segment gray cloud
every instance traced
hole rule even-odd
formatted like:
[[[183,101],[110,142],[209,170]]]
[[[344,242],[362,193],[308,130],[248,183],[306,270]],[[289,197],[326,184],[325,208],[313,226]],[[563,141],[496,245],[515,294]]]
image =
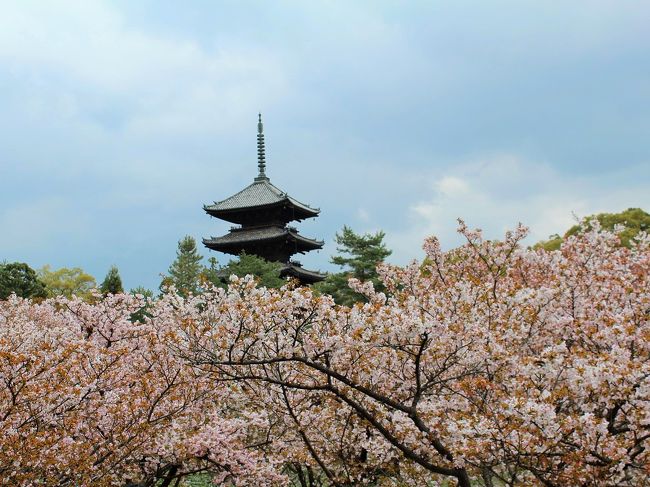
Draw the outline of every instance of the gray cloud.
[[[417,255],[423,235],[437,232],[447,245],[454,245],[456,216],[496,234],[522,220],[531,227],[531,238],[542,238],[572,223],[572,212],[617,211],[629,206],[648,206],[647,187],[650,67],[646,61],[650,7],[644,4],[598,1],[582,4],[499,2],[410,3],[378,2],[191,2],[73,2],[5,4],[0,22],[0,100],[2,104],[0,164],[0,258],[82,267],[101,278],[111,264],[119,265],[127,286],[155,286],[174,255],[176,241],[187,233],[197,237],[226,232],[228,225],[207,218],[200,205],[225,197],[247,184],[255,170],[255,113],[261,109],[265,115],[270,176],[277,185],[323,210],[321,218],[300,225],[305,234],[327,239],[326,250],[303,258],[306,266],[326,268],[334,234],[345,223],[360,231],[386,230],[398,262]]]

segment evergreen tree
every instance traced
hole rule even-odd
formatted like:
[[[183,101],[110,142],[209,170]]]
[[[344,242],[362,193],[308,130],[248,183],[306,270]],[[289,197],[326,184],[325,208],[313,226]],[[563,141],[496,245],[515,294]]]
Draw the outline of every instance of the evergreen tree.
[[[135,296],[140,295],[141,295],[145,298],[149,299],[153,299],[154,295],[152,291],[148,289],[143,286],[139,286],[135,288],[134,288],[129,291],[129,293]]]
[[[315,285],[316,289],[323,293],[332,295],[337,303],[349,306],[357,302],[365,301],[364,297],[350,289],[347,283],[348,279],[353,277],[365,282],[370,280],[378,291],[383,289],[376,270],[377,265],[392,253],[383,242],[386,233],[382,231],[371,234],[357,235],[351,228],[344,226],[340,234],[336,234],[337,251],[341,254],[333,257],[330,262],[343,268],[342,272],[329,275],[324,281]]]
[[[118,294],[124,292],[120,275],[117,267],[113,265],[110,268],[105,278],[101,284],[100,289],[103,295],[112,294]]]
[[[15,263],[0,263],[0,300],[6,299],[13,293],[22,298],[43,298],[47,297],[47,291],[45,285],[38,277],[36,273],[30,266],[25,263],[13,262]]]
[[[154,293],[150,290],[141,286],[139,286],[130,290],[130,294],[135,296],[140,295],[147,301],[140,309],[130,315],[130,320],[132,323],[139,322],[144,322],[146,317],[150,317],[149,310],[152,304],[152,301],[154,297]]]
[[[174,262],[170,266],[168,271],[170,275],[165,278],[161,284],[161,290],[167,285],[173,284],[181,295],[186,297],[190,294],[196,294],[200,292],[201,278],[204,268],[201,264],[202,257],[198,252],[196,242],[194,238],[190,236],[186,236],[178,242],[177,256]]]
[[[216,258],[212,256],[208,258],[209,267],[205,267],[202,274],[202,278],[207,282],[211,283],[218,287],[224,287],[224,282],[223,276],[221,272],[222,269],[218,266],[218,262]]]

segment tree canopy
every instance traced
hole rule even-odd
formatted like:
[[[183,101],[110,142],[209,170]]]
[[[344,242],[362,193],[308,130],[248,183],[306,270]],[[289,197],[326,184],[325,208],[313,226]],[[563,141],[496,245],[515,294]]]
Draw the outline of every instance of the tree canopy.
[[[593,219],[597,220],[603,229],[612,231],[618,225],[625,227],[618,235],[623,246],[629,247],[632,240],[640,231],[650,232],[650,214],[639,208],[631,208],[619,213],[601,213],[584,218],[587,223],[584,228],[589,228],[589,222]],[[577,234],[584,227],[580,224],[576,224],[566,231],[563,236],[557,235],[552,235],[548,240],[537,243],[534,247],[548,250],[558,250],[566,237]]]
[[[78,267],[70,268],[61,268],[56,270],[52,270],[50,265],[44,265],[38,272],[39,277],[44,283],[47,289],[47,293],[48,297],[64,296],[69,298],[75,295],[87,300],[92,298],[92,290],[96,288],[96,283],[95,278]]]
[[[203,294],[184,297],[172,291],[149,303],[141,296],[111,295],[94,303],[65,299],[38,304],[19,299],[0,302],[0,428],[0,468],[6,485],[172,486],[194,472],[205,472],[218,485],[287,486],[289,471],[302,486],[402,485],[487,486],[637,486],[647,484],[650,467],[650,236],[629,248],[620,245],[618,236],[597,227],[566,237],[560,253],[522,247],[526,232],[521,226],[497,242],[461,225],[466,244],[444,253],[435,238],[425,241],[426,260],[403,267],[383,264],[380,275],[386,293],[377,293],[368,281],[351,280],[354,290],[366,297],[364,306],[335,306],[332,298],[307,287],[259,288],[254,278],[233,279],[227,289],[209,288]],[[147,319],[133,324],[132,315],[149,305]]]
[[[260,257],[242,252],[237,259],[230,260],[225,266],[219,267],[216,266],[216,259],[212,258],[210,260],[211,267],[205,271],[211,282],[220,287],[227,287],[227,283],[231,274],[239,277],[243,277],[247,275],[251,275],[255,277],[260,287],[278,288],[284,285],[287,281],[280,277],[281,264],[274,262],[270,262]]]
[[[130,316],[144,305],[143,299],[127,294],[111,295],[92,304],[66,298],[36,306],[24,301],[0,304],[0,340],[2,356],[0,363],[0,468],[3,485],[24,486],[169,486],[195,472],[209,473],[217,484],[239,486],[280,484],[282,477],[254,446],[263,440],[264,423],[262,418],[236,407],[239,397],[227,386],[200,375],[180,356],[172,353],[174,341],[182,339],[183,333],[175,319],[131,323]],[[174,300],[183,299],[176,295],[158,301],[156,315],[164,308],[175,309]]]
[[[142,299],[142,305],[139,309],[132,313],[130,317],[130,321],[134,322],[143,322],[146,317],[150,317],[149,310],[151,307],[152,301],[154,298],[154,293],[150,290],[142,286],[137,287],[132,289],[129,292],[131,295],[137,297],[138,299]]]
[[[47,291],[44,283],[33,269],[25,263],[16,262],[10,263],[4,262],[0,264],[0,299],[6,299],[13,293],[22,298],[43,298],[47,297]]]
[[[188,235],[181,239],[178,243],[176,258],[169,268],[168,275],[161,284],[161,288],[171,285],[175,286],[179,294],[183,296],[187,296],[191,294],[199,294],[201,286],[201,278],[204,268],[201,263],[202,257],[198,252],[195,238]]]
[[[642,485],[648,481],[650,435],[646,434],[650,407],[650,237],[631,249],[619,246],[616,235],[595,229],[566,239],[561,254],[522,249],[525,228],[508,233],[502,241],[490,241],[461,225],[467,244],[445,253],[435,238],[425,242],[426,261],[405,267],[385,266],[381,274],[389,297],[356,280],[353,289],[367,297],[368,305],[336,308],[329,296],[315,297],[309,288],[263,293],[248,282],[239,282],[225,295],[193,317],[187,343],[195,364],[228,381],[245,383],[256,407],[275,411],[279,435],[287,434],[280,449],[285,460],[305,463],[320,470],[332,485],[480,485],[542,486],[559,485]]]
[[[111,294],[116,294],[124,292],[120,275],[117,267],[113,265],[110,268],[108,272],[100,286],[100,290],[104,295]]]
[[[338,304],[351,305],[356,302],[363,302],[365,299],[363,295],[351,289],[348,285],[348,279],[354,278],[364,282],[371,282],[378,290],[382,290],[383,286],[376,269],[378,264],[382,263],[393,251],[387,249],[383,241],[385,234],[382,230],[372,234],[357,235],[349,226],[344,226],[340,233],[336,234],[337,251],[341,254],[332,257],[331,262],[343,268],[342,272],[331,274],[322,282],[314,286],[321,292],[331,295]]]

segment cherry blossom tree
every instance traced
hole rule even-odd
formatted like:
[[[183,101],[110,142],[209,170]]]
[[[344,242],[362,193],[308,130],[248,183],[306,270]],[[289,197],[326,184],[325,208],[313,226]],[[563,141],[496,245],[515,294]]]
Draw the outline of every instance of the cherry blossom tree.
[[[468,242],[458,249],[443,253],[436,238],[425,241],[426,261],[401,268],[384,265],[379,269],[387,293],[376,293],[370,283],[351,282],[355,290],[368,296],[368,304],[337,308],[328,296],[315,297],[307,287],[277,292],[256,288],[251,280],[234,281],[228,293],[220,292],[205,296],[202,311],[184,324],[188,358],[214,381],[236,381],[245,386],[250,402],[276,418],[276,441],[284,441],[283,460],[318,470],[334,485],[400,482],[404,484],[445,483],[451,478],[463,487],[477,481],[484,485],[641,485],[649,479],[650,459],[647,449],[650,436],[650,315],[650,239],[643,234],[630,249],[619,246],[616,234],[600,231],[596,223],[590,232],[568,238],[560,251],[527,250],[520,244],[526,233],[524,227],[508,233],[502,241],[485,241],[479,231],[470,231],[461,223],[460,230]]]
[[[171,344],[178,340],[178,323],[166,320],[175,304],[165,300],[158,301],[155,313],[161,319],[134,324],[129,321],[131,314],[143,305],[141,298],[121,294],[109,296],[95,304],[65,298],[34,304],[14,297],[0,306],[0,459],[0,482],[4,485],[111,485],[166,486],[191,473],[204,472],[212,474],[215,482],[231,482],[237,485],[269,485],[282,479],[268,461],[248,447],[264,436],[263,416],[236,410],[237,391],[225,384],[214,384],[169,352]]]
[[[650,477],[650,282],[650,237],[641,233],[629,248],[618,245],[618,237],[593,225],[588,232],[568,237],[558,252],[523,248],[524,228],[506,234],[502,241],[488,241],[460,224],[467,244],[444,253],[435,238],[425,241],[426,260],[402,268],[383,264],[378,270],[386,292],[376,292],[371,283],[350,282],[369,302],[345,308],[305,287],[259,288],[253,278],[234,279],[227,290],[213,288],[200,295],[185,298],[172,291],[152,303],[141,296],[112,295],[93,304],[63,297],[37,304],[14,297],[0,304],[0,477],[7,485],[172,485],[195,471],[209,473],[217,484],[254,485],[451,485],[629,485],[644,485]],[[132,324],[133,314],[146,306],[148,311]]]

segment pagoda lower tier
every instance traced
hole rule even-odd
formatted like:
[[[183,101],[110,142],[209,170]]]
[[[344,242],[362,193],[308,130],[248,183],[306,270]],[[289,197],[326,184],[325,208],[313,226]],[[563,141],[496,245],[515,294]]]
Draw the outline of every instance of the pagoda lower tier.
[[[308,238],[299,234],[295,228],[278,225],[268,225],[264,226],[231,228],[230,232],[223,236],[203,240],[204,245],[213,250],[233,255],[238,255],[244,252],[248,254],[256,255],[266,260],[288,264],[292,255],[296,253],[305,253],[309,251],[322,248],[324,242]]]
[[[298,280],[302,285],[310,285],[322,281],[326,276],[318,272],[309,270],[303,268],[300,262],[292,260],[287,263],[282,263],[279,272],[280,278],[293,278]],[[223,282],[227,283],[230,276],[227,270],[223,269],[218,271],[217,275]]]

